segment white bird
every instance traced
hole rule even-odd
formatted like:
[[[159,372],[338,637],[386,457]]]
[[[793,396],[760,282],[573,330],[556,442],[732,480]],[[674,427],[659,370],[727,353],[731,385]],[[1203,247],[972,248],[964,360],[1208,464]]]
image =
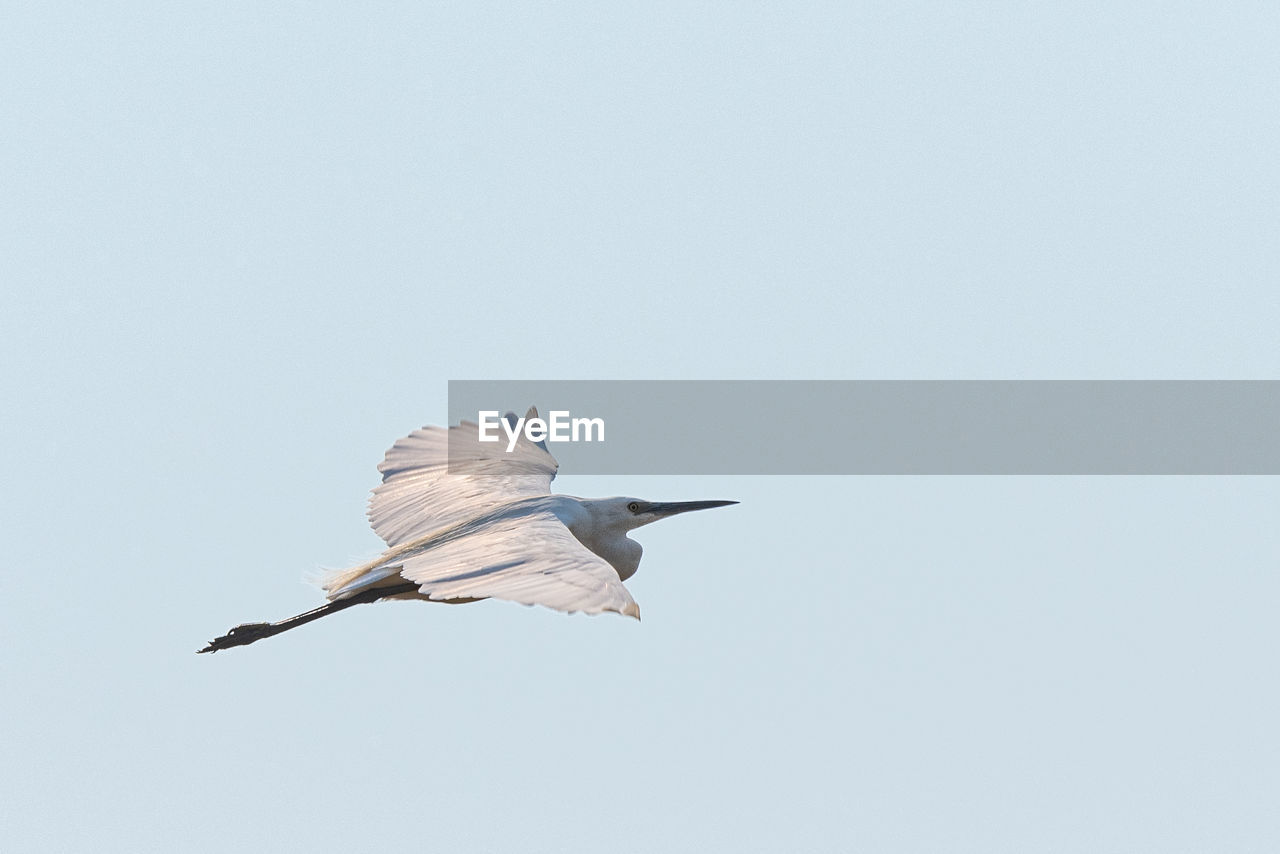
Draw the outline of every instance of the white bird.
[[[394,443],[379,468],[384,480],[373,492],[367,512],[372,528],[389,546],[377,559],[349,569],[327,572],[320,583],[330,601],[321,607],[278,622],[240,624],[198,652],[202,653],[249,644],[355,605],[386,599],[418,599],[455,604],[491,598],[591,614],[609,611],[639,619],[639,608],[623,583],[637,571],[643,548],[626,535],[629,531],[679,513],[737,504],[733,501],[654,502],[630,497],[586,499],[549,492],[559,465],[542,442],[532,443],[522,432],[513,450],[480,441],[476,423],[466,421],[449,429],[429,425]]]

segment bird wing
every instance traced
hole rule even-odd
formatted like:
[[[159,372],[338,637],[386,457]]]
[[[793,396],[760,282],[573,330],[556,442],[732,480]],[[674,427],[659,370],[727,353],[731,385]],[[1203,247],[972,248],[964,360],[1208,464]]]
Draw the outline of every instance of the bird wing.
[[[542,443],[531,443],[522,432],[514,449],[507,453],[508,439],[500,430],[498,442],[481,443],[477,423],[465,421],[449,429],[429,425],[395,442],[379,466],[384,481],[373,490],[367,514],[372,528],[388,545],[393,547],[474,517],[497,504],[521,498],[548,494],[559,464]],[[537,417],[537,408],[531,408],[525,418]],[[514,414],[506,416],[514,423]]]
[[[639,619],[639,608],[612,566],[582,545],[551,510],[539,510],[486,522],[482,528],[458,537],[444,536],[422,551],[411,550],[400,563],[399,575],[420,585],[420,592],[435,600],[487,597],[547,607],[562,611],[597,614],[608,610]]]

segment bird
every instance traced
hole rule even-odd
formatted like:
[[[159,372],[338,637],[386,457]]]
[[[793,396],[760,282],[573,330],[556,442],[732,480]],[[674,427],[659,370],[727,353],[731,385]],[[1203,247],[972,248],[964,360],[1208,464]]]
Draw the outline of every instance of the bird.
[[[522,432],[512,449],[481,442],[477,423],[464,420],[452,427],[426,426],[393,443],[378,468],[383,479],[371,494],[367,514],[371,526],[388,546],[379,557],[355,567],[325,572],[318,581],[328,600],[324,605],[281,621],[239,624],[197,652],[209,653],[256,642],[357,605],[386,600],[420,600],[456,605],[493,598],[587,615],[611,612],[640,620],[639,607],[624,584],[638,570],[643,548],[627,534],[645,525],[683,513],[738,504],[731,500],[664,502],[628,497],[585,499],[549,491],[559,465],[542,440],[535,442]],[[505,414],[509,425],[516,426],[515,413]],[[536,406],[528,411],[526,420],[538,417]]]

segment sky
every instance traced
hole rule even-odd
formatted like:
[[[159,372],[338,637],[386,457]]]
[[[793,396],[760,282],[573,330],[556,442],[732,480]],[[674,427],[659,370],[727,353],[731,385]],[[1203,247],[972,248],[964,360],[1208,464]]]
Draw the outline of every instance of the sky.
[[[199,657],[194,650],[235,623],[282,618],[322,602],[305,576],[380,552],[362,514],[384,449],[416,427],[445,420],[449,379],[1280,379],[1278,13],[1271,4],[1037,3],[544,4],[126,3],[104,7],[52,2],[9,9],[0,38],[0,530],[6,550],[0,584],[0,842],[6,852],[212,852],[252,846],[316,851],[517,851],[1246,852],[1280,847],[1280,690],[1276,686],[1280,483],[1269,477],[558,477],[564,493],[742,501],[640,530],[646,558],[630,586],[644,623],[487,602],[457,608],[405,602],[363,606],[248,648]],[[819,411],[814,442],[837,440]]]

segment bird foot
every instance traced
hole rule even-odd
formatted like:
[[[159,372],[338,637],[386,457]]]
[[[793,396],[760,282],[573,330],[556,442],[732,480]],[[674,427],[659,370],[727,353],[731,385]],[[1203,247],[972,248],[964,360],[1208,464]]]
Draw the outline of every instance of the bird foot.
[[[214,652],[231,647],[249,644],[276,633],[276,627],[271,623],[249,623],[236,626],[229,630],[227,634],[216,638],[209,643],[205,648],[198,650],[198,653]]]

